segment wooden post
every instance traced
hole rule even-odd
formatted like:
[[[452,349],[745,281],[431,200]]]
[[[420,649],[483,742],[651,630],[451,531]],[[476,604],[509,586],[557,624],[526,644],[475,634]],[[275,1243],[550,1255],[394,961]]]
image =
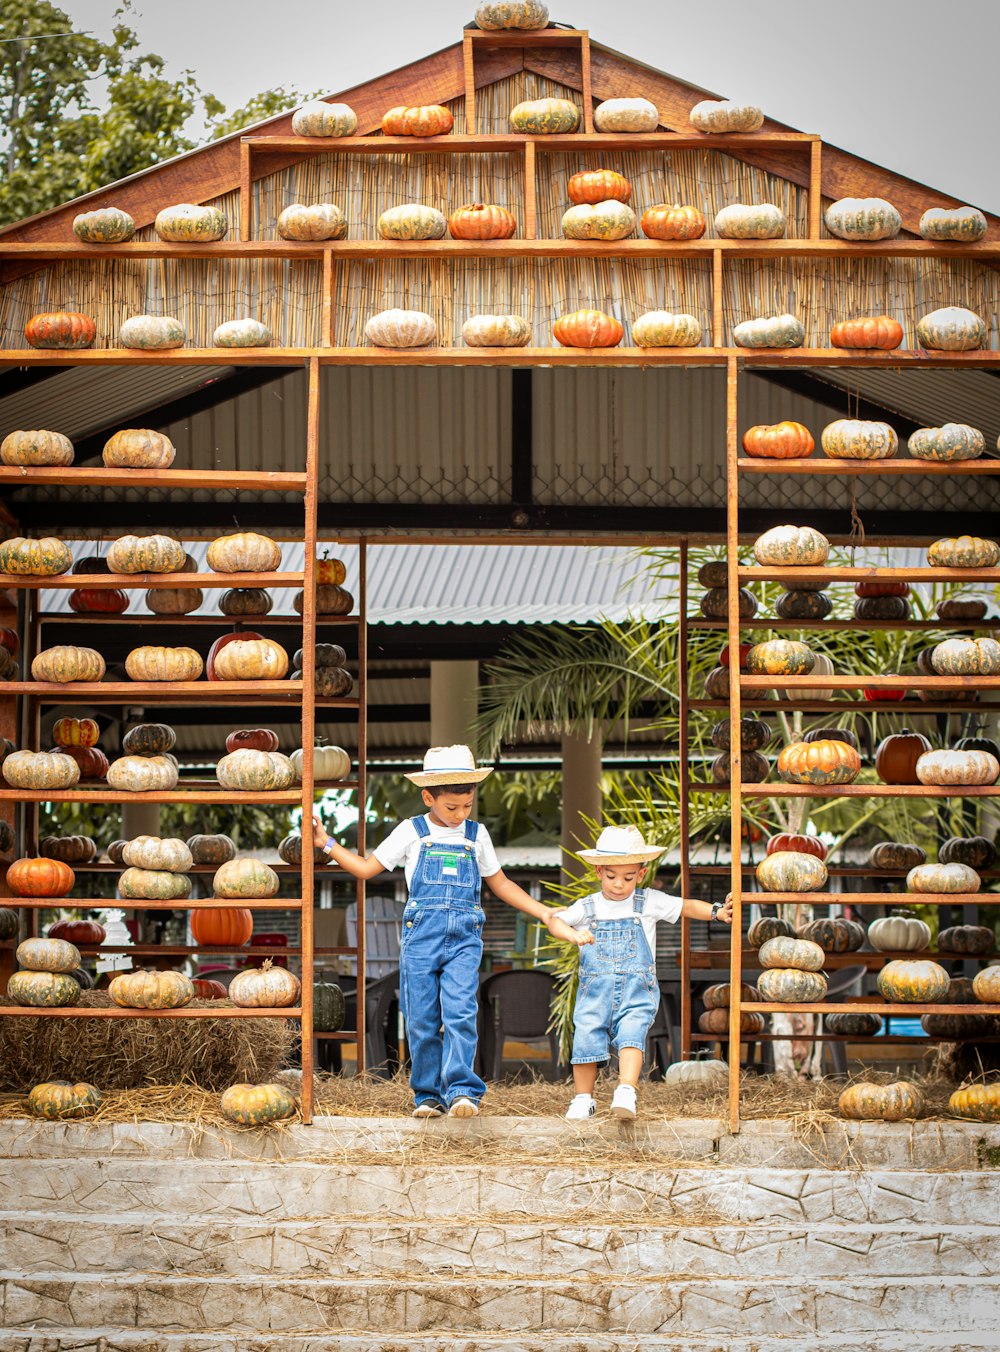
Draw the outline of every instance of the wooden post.
[[[473,136],[477,134],[476,99],[473,40],[471,31],[466,31],[463,35],[463,58],[465,97],[465,123],[466,135]]]
[[[740,635],[738,563],[739,524],[738,519],[737,437],[738,421],[738,367],[735,357],[727,360],[726,431],[727,497],[727,557],[730,712],[730,730],[731,888],[733,900],[730,969],[729,1071],[729,1111],[731,1132],[739,1131],[740,1082],[742,943],[742,882],[741,859],[742,820],[741,805],[740,665],[738,659]]]
[[[367,752],[367,541],[363,536],[359,543],[358,707],[358,768],[357,781],[358,815],[357,844],[358,854],[364,855],[366,850]],[[356,889],[357,917],[357,1030],[356,1065],[358,1074],[362,1074],[366,1068],[365,1036],[366,1032],[366,882],[359,878]]]
[[[0,737],[5,738],[17,745],[17,698],[4,693],[0,685]],[[6,984],[14,969],[14,951],[17,940],[17,936],[10,942],[0,942],[0,990],[6,990]],[[16,612],[8,605],[6,593],[0,593],[0,625],[18,630],[18,617]],[[16,804],[10,800],[0,801],[0,819],[8,825],[16,837]],[[10,859],[4,858],[0,862],[0,906],[11,893],[6,883],[6,873]],[[17,843],[9,853],[11,859],[18,857]]]
[[[526,141],[524,145],[524,233],[526,239],[536,239],[536,167],[535,144],[531,141]]]
[[[819,240],[822,209],[822,142],[818,140],[811,143],[810,150],[810,172],[808,196],[808,238]]]
[[[589,32],[582,32],[580,40],[581,44],[581,88],[583,104],[584,132],[591,135],[594,131],[592,83],[591,78],[591,56],[589,36]]]
[[[712,257],[712,346],[717,349],[725,347],[723,308],[723,257],[721,249],[714,249]]]
[[[312,1121],[314,1059],[313,1020],[314,954],[314,905],[315,887],[313,851],[310,842],[314,793],[316,608],[317,509],[321,390],[321,369],[317,358],[311,358],[308,364],[308,384],[304,550],[304,574],[302,620],[302,788],[301,943],[301,968],[302,982],[301,1005],[302,1115],[304,1124]]]
[[[320,345],[324,347],[330,347],[334,345],[333,323],[333,258],[332,251],[327,248],[323,252],[322,271],[322,311]]]
[[[240,240],[246,242],[251,241],[252,216],[251,146],[245,139],[240,142]]]
[[[688,587],[688,544],[686,539],[680,542],[679,563],[679,590],[678,660],[679,676],[679,822],[680,844],[680,893],[683,898],[690,895],[689,826],[689,791],[690,769],[688,763],[688,629],[687,621]],[[682,915],[680,935],[681,946],[680,963],[681,1058],[687,1060],[691,1053],[691,1001],[690,982],[691,960],[691,930],[689,917]]]

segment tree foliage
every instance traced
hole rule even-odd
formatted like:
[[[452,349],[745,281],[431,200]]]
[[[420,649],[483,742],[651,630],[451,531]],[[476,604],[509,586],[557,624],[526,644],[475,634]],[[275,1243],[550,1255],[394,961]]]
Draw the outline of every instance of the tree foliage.
[[[292,107],[302,100],[295,90],[281,87],[258,94],[232,113],[214,95],[204,92],[190,69],[171,79],[162,57],[142,50],[140,37],[132,26],[129,0],[117,10],[110,42],[74,30],[70,16],[49,0],[4,0],[0,12],[0,149],[5,171],[0,182],[0,224],[17,220],[59,205],[195,148],[191,122],[200,117],[208,139],[216,139]]]

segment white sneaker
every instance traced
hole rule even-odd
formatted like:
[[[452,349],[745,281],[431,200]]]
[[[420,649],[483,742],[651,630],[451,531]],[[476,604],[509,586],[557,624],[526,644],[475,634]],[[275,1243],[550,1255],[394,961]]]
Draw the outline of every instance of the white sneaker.
[[[565,1119],[569,1121],[580,1121],[587,1120],[595,1114],[597,1105],[592,1095],[588,1093],[581,1093],[574,1097],[565,1115]]]
[[[619,1084],[616,1088],[612,1099],[611,1110],[614,1117],[623,1120],[634,1120],[636,1116],[636,1109],[637,1097],[636,1090],[633,1086],[626,1084]]]
[[[452,1118],[469,1118],[479,1115],[479,1110],[478,1105],[472,1100],[466,1097],[460,1097],[451,1104],[447,1115]]]
[[[444,1116],[444,1108],[439,1104],[431,1101],[427,1101],[416,1106],[413,1110],[411,1116],[417,1119],[425,1119],[438,1118]]]

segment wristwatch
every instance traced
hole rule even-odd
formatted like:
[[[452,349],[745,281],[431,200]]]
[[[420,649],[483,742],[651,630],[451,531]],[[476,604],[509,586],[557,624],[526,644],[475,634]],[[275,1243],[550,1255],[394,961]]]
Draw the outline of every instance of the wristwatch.
[[[711,904],[711,914],[709,919],[709,923],[716,921],[718,914],[724,909],[725,903],[716,901]]]
[[[326,844],[321,848],[323,853],[331,857],[335,843],[334,839],[332,837],[328,837]]]

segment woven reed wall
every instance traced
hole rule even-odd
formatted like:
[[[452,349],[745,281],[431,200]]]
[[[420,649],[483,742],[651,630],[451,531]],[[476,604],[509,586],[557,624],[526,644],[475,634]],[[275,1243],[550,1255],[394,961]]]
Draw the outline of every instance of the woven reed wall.
[[[580,111],[580,130],[583,130],[583,101],[580,93],[552,80],[527,71],[522,71],[476,90],[476,134],[504,134],[510,132],[509,111],[520,102],[545,98],[557,98],[573,102]],[[456,120],[456,130],[464,131],[464,98],[447,104]]]

